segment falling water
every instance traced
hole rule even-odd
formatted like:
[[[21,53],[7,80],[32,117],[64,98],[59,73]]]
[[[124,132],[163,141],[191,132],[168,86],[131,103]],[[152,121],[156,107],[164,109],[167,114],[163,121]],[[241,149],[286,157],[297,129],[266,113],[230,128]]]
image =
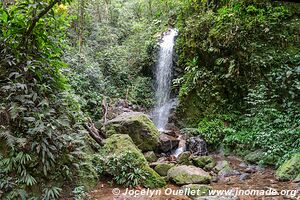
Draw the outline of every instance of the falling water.
[[[160,44],[160,48],[158,61],[155,74],[156,76],[156,92],[155,96],[156,100],[156,105],[154,111],[154,122],[159,130],[164,131],[167,124],[171,109],[176,104],[176,100],[170,98],[173,67],[173,58],[175,38],[177,35],[177,30],[170,29],[164,36]]]

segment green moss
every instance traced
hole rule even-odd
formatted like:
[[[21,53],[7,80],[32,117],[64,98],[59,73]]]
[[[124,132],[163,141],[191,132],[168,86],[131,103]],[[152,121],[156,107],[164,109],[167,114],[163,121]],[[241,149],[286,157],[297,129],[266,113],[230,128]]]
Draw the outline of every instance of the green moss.
[[[136,147],[131,138],[129,135],[121,134],[115,134],[105,140],[105,144],[102,149],[100,153],[103,157],[106,157],[113,154],[120,155],[124,152],[129,151],[134,154],[136,155],[137,159],[138,159],[143,163],[141,167],[141,169],[145,171],[147,174],[146,180],[142,183],[143,186],[149,188],[157,188],[165,186],[166,184],[165,180],[151,168],[149,166],[144,156],[140,150]]]
[[[146,188],[160,188],[165,186],[166,184],[166,182],[164,178],[162,177],[151,168],[148,166],[144,166],[143,170],[145,170],[148,174],[147,178],[146,179],[143,184]]]
[[[192,160],[194,165],[198,167],[203,168],[207,165],[211,163],[215,163],[214,159],[210,156],[199,156],[197,157],[193,157]]]
[[[286,161],[277,169],[276,173],[276,177],[278,180],[285,181],[292,180],[296,178],[300,173],[300,153],[299,153],[292,155],[292,158]]]
[[[180,154],[177,160],[178,163],[184,165],[192,165],[192,163],[190,159],[191,153],[189,152],[184,152]]]
[[[201,183],[201,184],[205,183],[209,183],[211,179],[211,176],[206,172],[199,168],[193,166],[189,166],[184,165],[180,166],[179,166],[171,168],[168,172],[168,176],[170,180],[171,180],[178,185],[190,184],[195,183]]]
[[[210,179],[209,178],[196,175],[190,175],[182,173],[183,174],[180,174],[174,178],[172,179],[177,185],[181,185],[189,183],[209,183],[210,181]]]
[[[96,171],[94,164],[93,166],[93,161],[95,153],[92,149],[90,145],[93,141],[89,140],[92,139],[89,137],[84,140],[86,140],[86,144],[84,149],[85,155],[85,162],[80,164],[80,166],[78,170],[78,178],[77,176],[76,186],[84,186],[85,190],[88,191],[89,191],[95,187],[97,183],[98,179],[98,175]]]
[[[80,186],[84,186],[84,188],[88,191],[89,191],[95,187],[97,183],[98,179],[98,175],[95,169],[95,168],[90,160],[87,160],[87,162],[82,164],[79,170],[78,176],[78,180],[76,184],[76,185]]]
[[[224,168],[230,168],[230,166],[228,162],[226,161],[218,161],[216,166],[214,167],[214,171],[220,172],[218,171],[220,171]]]
[[[128,134],[132,139],[134,143],[137,147],[143,151],[151,151],[156,150],[156,149],[159,145],[159,132],[152,121],[145,115],[141,113],[133,113],[131,114],[118,116],[117,118],[108,122],[105,129],[107,135],[109,136],[115,134]]]
[[[199,121],[199,117],[203,116],[203,111],[206,109],[203,109],[203,106],[200,100],[202,99],[196,94],[197,90],[192,90],[194,91],[190,91],[189,94],[182,99],[180,101],[180,105],[177,109],[176,114],[178,117],[178,118],[182,119],[181,123],[192,127],[196,127]]]
[[[144,155],[147,161],[151,163],[152,162],[158,161],[156,160],[158,159],[156,155],[153,151],[149,151],[149,152],[144,153]]]
[[[206,165],[205,164],[204,170],[209,171],[210,171],[216,166],[216,162],[214,159],[213,161],[209,163]]]
[[[167,174],[168,170],[175,166],[175,164],[171,163],[161,163],[157,165],[154,169],[159,175],[163,176],[167,176]]]

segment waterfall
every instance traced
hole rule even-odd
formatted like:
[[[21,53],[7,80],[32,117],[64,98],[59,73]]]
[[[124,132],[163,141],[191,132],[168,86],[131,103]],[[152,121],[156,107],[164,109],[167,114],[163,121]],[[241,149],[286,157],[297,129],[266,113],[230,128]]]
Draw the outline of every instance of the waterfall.
[[[154,115],[154,122],[158,129],[161,131],[165,130],[166,125],[167,125],[171,109],[176,103],[176,99],[170,99],[172,79],[173,67],[173,58],[175,38],[177,35],[177,31],[171,28],[164,36],[160,43],[160,47],[158,61],[156,67],[155,73],[156,81],[156,87],[155,96],[156,102],[153,115]]]

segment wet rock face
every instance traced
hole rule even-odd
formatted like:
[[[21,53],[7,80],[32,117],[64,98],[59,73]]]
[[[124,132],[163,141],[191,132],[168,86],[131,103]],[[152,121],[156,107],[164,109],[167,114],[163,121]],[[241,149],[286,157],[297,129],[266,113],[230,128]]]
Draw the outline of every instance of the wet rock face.
[[[187,140],[187,150],[191,152],[193,155],[197,156],[201,156],[208,155],[207,145],[205,141],[199,136],[195,137],[192,137]]]
[[[166,153],[172,151],[174,149],[178,148],[178,147],[180,140],[176,138],[169,135],[163,133],[159,136],[160,144],[160,148],[159,148],[162,152]]]

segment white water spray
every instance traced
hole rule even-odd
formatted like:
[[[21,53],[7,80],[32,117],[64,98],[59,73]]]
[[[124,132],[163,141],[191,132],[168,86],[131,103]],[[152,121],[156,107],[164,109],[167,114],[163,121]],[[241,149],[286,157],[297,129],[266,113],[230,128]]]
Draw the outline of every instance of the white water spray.
[[[154,111],[154,122],[159,130],[161,131],[165,130],[166,125],[167,125],[171,109],[173,108],[176,103],[176,100],[170,98],[173,67],[173,58],[175,38],[177,35],[177,31],[171,28],[164,36],[160,44],[160,48],[158,61],[155,74],[156,76],[156,94],[155,92],[156,103]]]

